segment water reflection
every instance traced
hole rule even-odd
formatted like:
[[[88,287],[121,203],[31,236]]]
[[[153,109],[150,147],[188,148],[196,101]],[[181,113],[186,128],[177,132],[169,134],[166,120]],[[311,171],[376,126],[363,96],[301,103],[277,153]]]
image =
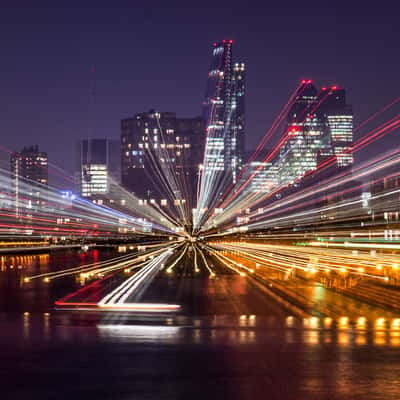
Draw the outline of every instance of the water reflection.
[[[325,328],[331,328],[332,326],[333,321],[332,318],[328,317],[325,317],[323,323]]]
[[[363,346],[367,344],[367,336],[365,332],[361,333],[357,333],[355,336],[355,344],[358,346]]]
[[[164,326],[132,325],[125,325],[111,324],[109,325],[97,325],[100,337],[119,339],[131,339],[135,341],[150,341],[150,342],[162,340],[163,341],[175,341],[179,334],[180,327],[172,326]]]
[[[183,379],[188,382],[199,377],[196,387],[202,382],[215,381],[223,374],[225,384],[221,386],[220,398],[266,398],[267,388],[261,393],[255,392],[248,396],[241,390],[236,397],[228,390],[236,390],[238,380],[253,382],[257,377],[257,389],[265,377],[278,386],[290,389],[291,396],[271,393],[271,398],[305,400],[327,398],[331,399],[352,398],[352,393],[360,393],[359,399],[369,399],[368,395],[379,386],[379,392],[370,398],[396,398],[395,383],[400,372],[400,332],[398,321],[386,319],[383,330],[380,320],[348,320],[346,330],[341,318],[331,321],[331,327],[327,329],[324,318],[309,319],[305,326],[305,320],[294,317],[282,320],[262,317],[218,316],[191,317],[185,316],[163,317],[150,319],[123,315],[95,316],[91,314],[46,313],[20,312],[17,318],[0,316],[0,349],[5,363],[13,375],[24,365],[31,371],[56,368],[60,377],[73,364],[78,377],[94,380],[94,388],[107,377],[100,371],[106,362],[115,374],[125,376],[122,385],[131,380],[137,382],[144,374],[162,380],[165,376],[179,388]],[[19,361],[32,358],[30,363]],[[17,350],[23,347],[24,356]],[[286,384],[290,375],[290,387]],[[173,398],[182,398],[179,393]],[[72,380],[68,374],[68,385]],[[155,398],[162,398],[159,392]],[[245,319],[248,325],[241,324]]]
[[[319,332],[315,330],[305,330],[303,334],[303,341],[305,344],[314,345],[315,345],[319,343]]]
[[[293,330],[286,330],[285,333],[285,340],[287,344],[291,344],[295,343],[296,339],[295,338],[295,331]]]
[[[374,345],[378,346],[382,346],[387,344],[386,336],[386,332],[385,331],[377,330],[379,331],[374,331],[374,335],[373,340]]]
[[[43,328],[43,332],[44,338],[48,340],[50,337],[50,313],[46,312],[43,315],[43,324],[44,324]]]
[[[333,331],[329,330],[325,330],[323,334],[323,343],[326,344],[330,344],[334,342],[333,333]]]
[[[400,346],[400,332],[396,330],[392,330],[390,333],[390,345],[395,347]]]
[[[79,252],[73,249],[56,251],[50,253],[17,255],[2,255],[0,258],[0,311],[10,312],[21,311],[41,312],[50,311],[53,307],[55,299],[63,297],[68,292],[73,291],[79,287],[79,283],[72,277],[67,277],[61,280],[52,280],[47,277],[35,279],[29,279],[30,276],[37,276],[58,271],[71,267],[78,267],[84,264],[91,263],[95,264],[99,262],[117,255],[116,249],[111,248],[99,250],[95,249],[84,252]]]
[[[23,331],[24,339],[29,339],[30,327],[30,316],[29,312],[24,312],[23,317]]]
[[[127,317],[109,318],[96,326],[102,338],[134,341],[180,343],[185,342],[193,344],[216,344],[241,345],[260,344],[267,341],[278,339],[288,345],[296,343],[312,346],[334,345],[339,347],[382,346],[400,347],[400,330],[397,321],[386,321],[385,329],[382,328],[381,321],[372,321],[371,323],[363,317],[354,321],[342,317],[337,320],[331,320],[328,324],[326,318],[311,318],[302,321],[293,317],[288,317],[283,321],[275,320],[275,324],[271,324],[271,320],[260,317],[240,316],[236,319],[229,316],[194,318],[180,316],[157,321],[151,325],[138,323],[132,324]]]
[[[346,331],[343,331],[344,328],[342,327],[339,328],[342,329],[338,331],[337,338],[337,344],[343,346],[348,346],[350,343],[350,332]]]

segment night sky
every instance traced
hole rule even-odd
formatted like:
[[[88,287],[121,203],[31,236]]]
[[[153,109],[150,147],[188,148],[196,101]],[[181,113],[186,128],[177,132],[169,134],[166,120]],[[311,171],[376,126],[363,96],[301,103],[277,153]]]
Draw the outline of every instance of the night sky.
[[[399,67],[400,63],[398,14],[400,10],[396,3],[356,1],[337,2],[283,1],[236,2],[214,1],[210,2],[176,1],[16,1],[3,1],[0,13],[1,45],[0,80],[0,110],[1,146],[18,151],[23,145],[36,144],[49,153],[49,161],[73,172],[74,143],[87,136],[119,138],[119,119],[154,108],[161,111],[175,111],[181,116],[199,116],[210,59],[212,43],[225,38],[234,39],[234,60],[247,62],[247,148],[254,148],[302,77],[312,79],[320,86],[334,84],[347,89],[349,102],[353,104],[357,122],[361,121],[400,95]],[[95,76],[95,94],[93,108],[89,113],[91,79]],[[97,72],[91,74],[92,65]]]

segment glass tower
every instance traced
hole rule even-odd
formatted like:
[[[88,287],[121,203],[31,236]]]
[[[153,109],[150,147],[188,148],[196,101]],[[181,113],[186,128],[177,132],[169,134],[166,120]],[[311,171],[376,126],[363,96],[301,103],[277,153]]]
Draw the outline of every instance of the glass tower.
[[[318,156],[325,148],[329,147],[329,138],[326,134],[326,125],[324,120],[317,111],[318,98],[318,94],[317,90],[310,80],[300,86],[296,99],[287,116],[287,140],[284,146],[282,147],[280,156],[281,176],[280,176],[282,183],[292,183],[304,176],[306,172],[317,169]]]
[[[232,125],[230,141],[230,152],[229,157],[233,176],[232,177],[233,183],[236,183],[238,178],[238,174],[242,167],[244,161],[245,143],[245,136],[244,138],[245,130],[245,63],[235,63],[233,68],[232,83],[233,88],[232,109]]]
[[[323,115],[326,120],[330,135],[332,154],[336,156],[337,164],[339,168],[350,166],[354,163],[352,150],[353,136],[353,113],[351,105],[346,104],[346,94],[344,89],[339,89],[335,86],[329,89],[323,88],[321,93],[328,92],[320,107],[322,111]]]
[[[232,63],[232,40],[224,40],[214,44],[210,69],[208,75],[205,99],[203,106],[203,117],[206,123],[206,141],[204,161],[204,174],[220,177],[214,173],[225,171],[224,176],[235,182],[243,161],[244,145],[245,110],[245,63]]]
[[[225,143],[230,141],[230,127],[232,94],[232,40],[225,40],[220,43],[215,43],[213,48],[211,65],[208,75],[205,99],[203,106],[203,115],[206,125],[206,138],[204,162],[204,171],[205,175],[214,175],[216,171],[219,172],[226,170],[229,165],[226,155]]]

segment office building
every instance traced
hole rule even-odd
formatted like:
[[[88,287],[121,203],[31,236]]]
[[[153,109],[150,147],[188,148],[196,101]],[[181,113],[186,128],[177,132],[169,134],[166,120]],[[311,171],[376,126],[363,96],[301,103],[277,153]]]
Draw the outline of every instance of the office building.
[[[78,154],[77,177],[79,189],[81,196],[94,199],[108,194],[110,190],[110,186],[113,181],[113,176],[117,177],[120,163],[119,160],[118,142],[103,138],[105,139],[86,139],[79,142],[77,154]]]
[[[215,184],[220,184],[222,179],[226,183],[235,182],[243,162],[245,131],[245,63],[233,63],[232,54],[233,40],[224,40],[214,44],[213,49],[210,69],[208,75],[205,99],[203,106],[203,115],[206,125],[206,138],[205,155],[203,164],[205,176],[213,176]]]
[[[12,153],[10,159],[12,186],[12,191],[15,202],[15,209],[16,215],[25,210],[30,210],[42,206],[44,202],[44,194],[48,181],[48,157],[46,152],[39,151],[39,147],[37,145],[25,147],[19,152]]]
[[[353,141],[353,116],[352,107],[346,103],[345,90],[336,87],[322,88],[319,92],[311,81],[302,81],[294,101],[287,115],[286,133],[287,139],[280,151],[280,156],[276,163],[279,165],[281,171],[280,175],[281,183],[290,184],[300,180],[305,174],[316,170],[323,162],[334,157],[334,165],[330,163],[330,173],[336,173],[339,169],[350,168],[353,163],[352,145]]]
[[[280,151],[280,158],[278,162],[281,171],[280,176],[281,182],[285,184],[292,184],[303,176],[306,172],[311,171],[316,169],[318,162],[318,157],[322,151],[330,147],[325,121],[317,111],[316,106],[318,102],[318,92],[315,86],[309,81],[303,81],[302,85],[299,87],[296,98],[287,116],[287,122],[285,134],[287,139]]]
[[[202,158],[204,135],[204,123],[202,117],[188,118],[179,118],[174,112],[157,112],[151,109],[149,112],[139,113],[130,118],[121,120],[121,180],[124,187],[144,201],[155,201],[162,206],[178,206],[182,204],[191,209],[195,203],[198,171]]]
[[[40,151],[37,145],[34,146],[24,147],[21,152],[16,152],[11,155],[11,171],[14,176],[25,179],[30,182],[42,185],[48,185],[48,158],[47,153]]]
[[[245,63],[235,63],[233,68],[232,83],[233,88],[232,109],[232,123],[230,145],[230,155],[229,157],[233,176],[232,177],[233,182],[236,183],[239,174],[245,162],[245,93]]]
[[[353,115],[352,106],[346,103],[346,93],[344,89],[340,89],[335,86],[331,88],[322,88],[320,99],[321,103],[319,107],[319,113],[322,114],[326,121],[330,136],[332,154],[336,156],[337,164],[338,168],[348,167],[352,165],[354,161],[352,152],[353,134]]]

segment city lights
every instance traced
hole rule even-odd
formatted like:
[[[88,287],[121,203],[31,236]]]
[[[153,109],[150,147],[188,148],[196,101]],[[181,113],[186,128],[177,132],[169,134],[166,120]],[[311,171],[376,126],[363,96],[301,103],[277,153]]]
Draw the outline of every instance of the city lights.
[[[41,75],[28,59],[37,55],[40,67],[50,64],[36,38],[7,36],[15,53],[26,53],[22,63],[4,57],[4,71],[10,69],[24,85],[19,108],[7,118],[30,133],[17,140],[4,128],[3,165],[0,169],[0,311],[5,313],[0,331],[5,374],[15,358],[18,374],[9,381],[24,381],[11,397],[40,398],[32,389],[41,373],[40,388],[50,387],[54,399],[60,393],[73,399],[76,389],[117,399],[149,397],[145,389],[151,388],[152,399],[165,397],[244,398],[350,398],[359,390],[359,397],[392,398],[396,392],[397,362],[400,339],[400,98],[394,98],[386,79],[367,96],[360,89],[359,65],[371,72],[369,65],[353,59],[352,36],[344,43],[343,34],[324,11],[321,20],[296,8],[296,38],[286,12],[283,26],[291,33],[250,40],[253,31],[274,30],[276,6],[253,19],[245,40],[221,39],[205,50],[203,61],[211,61],[207,70],[199,58],[186,56],[197,47],[197,25],[193,23],[180,39],[184,45],[170,50],[168,36],[186,22],[172,14],[187,12],[170,4],[165,7],[151,6],[145,13],[136,5],[104,36],[91,20],[100,21],[105,30],[116,6],[106,17],[101,7],[81,18],[93,37],[90,41],[71,17],[52,16],[52,41],[66,53],[49,52],[56,67],[59,59],[70,60],[53,74],[48,71],[49,87],[30,78]],[[247,11],[232,4],[221,12],[217,3],[210,14],[217,15],[220,27],[240,9],[240,20],[246,21]],[[308,78],[292,82],[310,62],[311,53],[322,83]],[[206,90],[194,113],[190,92],[198,75]],[[82,63],[77,54],[99,62],[82,85]],[[68,46],[71,34],[58,35],[72,20],[79,49],[72,54]],[[338,52],[323,36],[322,25],[328,24],[341,46]],[[12,87],[18,81],[7,78],[3,97],[13,99]],[[372,33],[354,24],[372,48]],[[399,56],[384,46],[375,55]],[[34,95],[39,103],[27,111],[25,103]],[[31,18],[45,31],[47,24],[35,14]],[[82,92],[89,86],[88,105],[82,105]],[[111,38],[122,32],[125,41],[112,44]],[[266,52],[252,51],[264,39]],[[145,34],[140,27],[152,19],[151,29]],[[54,74],[59,77],[55,89],[49,90]],[[190,21],[203,11],[193,7]],[[26,10],[22,11],[18,24],[25,24]],[[103,59],[98,51],[116,51]],[[51,359],[56,368],[40,365]],[[59,89],[66,101],[53,97]],[[259,386],[249,394],[248,389],[254,381]],[[18,29],[18,35],[29,34],[30,29]],[[334,68],[336,55],[343,68]],[[165,93],[152,99],[155,89]],[[272,42],[285,38],[277,49]],[[23,359],[20,350],[33,352]],[[42,138],[33,134],[39,129],[44,131]],[[387,396],[381,387],[391,385]],[[132,42],[131,29],[139,33]],[[169,78],[161,84],[162,71]],[[214,31],[202,22],[209,35]],[[297,45],[306,37],[306,47]],[[249,47],[244,52],[236,43]],[[165,29],[164,20],[174,27]],[[343,73],[348,65],[352,73]],[[59,75],[64,70],[70,78]]]

